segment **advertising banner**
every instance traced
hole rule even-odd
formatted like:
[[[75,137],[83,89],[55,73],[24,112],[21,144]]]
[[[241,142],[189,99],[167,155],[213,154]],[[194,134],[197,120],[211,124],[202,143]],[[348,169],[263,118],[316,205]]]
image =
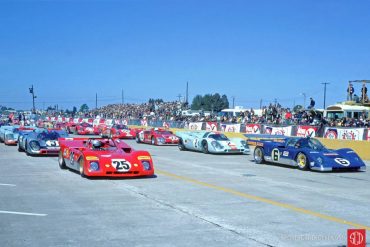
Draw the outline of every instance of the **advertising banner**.
[[[318,127],[308,126],[298,126],[297,132],[297,136],[300,137],[306,137],[308,136],[315,137],[318,129]]]
[[[333,139],[338,139],[338,133],[337,128],[327,127],[325,127],[324,136],[324,138]]]
[[[167,129],[171,126],[170,125],[168,122],[164,121],[162,125],[162,127],[165,127],[163,128]]]
[[[217,122],[207,122],[206,125],[206,131],[217,131]]]
[[[189,127],[187,127],[191,130],[201,130],[202,128],[203,122],[191,122],[190,124],[189,122]]]
[[[364,133],[365,129],[363,128],[340,128],[326,127],[325,130],[324,137],[330,139],[350,140],[363,140]]]
[[[265,126],[265,134],[276,135],[278,135],[291,136],[292,128],[292,126],[281,127],[269,126]]]
[[[261,125],[259,124],[246,124],[245,127],[246,128],[245,133],[250,134],[261,134]]]
[[[229,132],[240,133],[240,129],[241,125],[239,124],[221,124],[221,130],[224,132]]]
[[[107,125],[112,125],[113,123],[113,119],[105,119],[105,122],[103,122]]]
[[[148,123],[146,119],[142,119],[144,120],[141,120],[141,126],[143,126],[147,127],[148,125]]]

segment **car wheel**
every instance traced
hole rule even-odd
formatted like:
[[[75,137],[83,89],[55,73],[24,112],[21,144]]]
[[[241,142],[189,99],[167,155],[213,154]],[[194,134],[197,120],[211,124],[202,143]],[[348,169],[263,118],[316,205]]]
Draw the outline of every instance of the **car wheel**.
[[[202,144],[203,149],[203,153],[208,154],[209,152],[208,148],[208,144],[205,140]]]
[[[178,147],[180,151],[185,151],[186,149],[185,144],[184,146],[183,141],[180,137],[178,144]]]
[[[135,139],[136,139],[137,144],[138,143],[141,143],[139,136],[139,134],[137,134]]]
[[[300,152],[300,154],[299,152],[296,158],[296,161],[299,169],[302,170],[307,170],[308,168],[308,163],[309,163],[307,158],[305,154]]]
[[[23,149],[21,148],[19,142],[18,145],[18,150],[19,152],[23,152]]]
[[[58,158],[59,167],[62,169],[66,169],[67,168],[66,165],[63,155],[62,151],[60,149],[59,153]]]
[[[254,160],[256,164],[260,164],[264,163],[265,159],[264,161],[264,152],[263,148],[259,147],[256,147],[254,150]]]
[[[152,145],[156,145],[157,141],[155,137],[152,137],[151,139],[151,143]]]
[[[81,157],[79,161],[79,172],[81,176],[82,177],[86,177],[84,170],[84,159]]]
[[[25,145],[25,149],[24,150],[27,156],[31,155],[30,154],[28,150],[28,144],[26,141]]]

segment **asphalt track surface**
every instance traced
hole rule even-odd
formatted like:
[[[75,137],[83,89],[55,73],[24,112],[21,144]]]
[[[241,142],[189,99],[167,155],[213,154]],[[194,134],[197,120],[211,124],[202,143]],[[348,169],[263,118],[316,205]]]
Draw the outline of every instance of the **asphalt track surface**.
[[[135,148],[147,150],[152,154],[155,164],[156,176],[151,178],[129,179],[90,179],[82,178],[75,172],[59,169],[56,157],[30,157],[18,152],[16,147],[10,147],[0,144],[0,246],[183,246],[345,246],[347,242],[347,228],[366,228],[369,237],[370,225],[370,172],[332,173],[305,172],[292,168],[273,165],[255,165],[251,155],[212,155],[186,151],[182,152],[175,146],[154,146],[143,144],[137,144],[132,140],[126,141]]]

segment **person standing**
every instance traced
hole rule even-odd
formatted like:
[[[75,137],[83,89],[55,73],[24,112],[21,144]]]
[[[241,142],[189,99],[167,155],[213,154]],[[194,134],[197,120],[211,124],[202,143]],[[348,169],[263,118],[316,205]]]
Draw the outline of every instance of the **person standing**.
[[[362,88],[361,91],[361,96],[362,94],[361,98],[361,102],[363,103],[368,102],[367,92],[367,88],[365,83],[364,83]]]
[[[347,89],[347,100],[351,101],[353,100],[354,88],[352,83],[350,83],[348,88]]]

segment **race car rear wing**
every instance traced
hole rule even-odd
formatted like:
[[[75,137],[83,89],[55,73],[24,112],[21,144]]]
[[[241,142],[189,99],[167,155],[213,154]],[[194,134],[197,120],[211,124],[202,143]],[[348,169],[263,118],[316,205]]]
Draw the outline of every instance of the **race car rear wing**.
[[[67,137],[65,138],[58,138],[59,145],[62,147],[63,146],[65,146],[71,148],[79,148],[84,147],[84,143],[89,140],[89,138],[85,138],[77,137],[71,138]]]

